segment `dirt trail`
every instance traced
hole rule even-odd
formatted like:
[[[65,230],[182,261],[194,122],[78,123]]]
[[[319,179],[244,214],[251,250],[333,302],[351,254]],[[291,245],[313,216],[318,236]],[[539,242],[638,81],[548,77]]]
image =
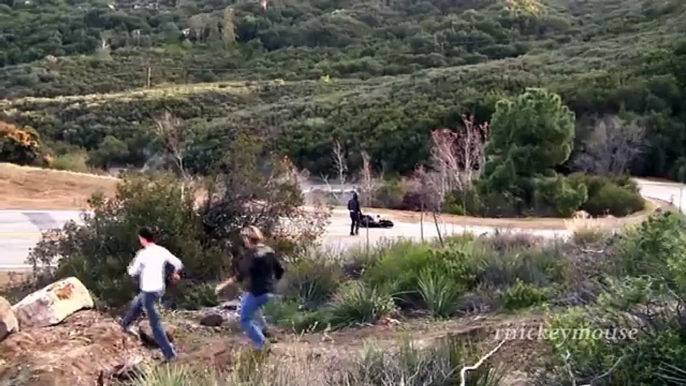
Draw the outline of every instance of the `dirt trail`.
[[[24,331],[12,335],[0,343],[0,385],[4,382],[17,386],[68,385],[96,385],[103,371],[107,371],[133,358],[139,358],[150,363],[161,360],[159,350],[146,348],[137,340],[121,332],[114,319],[94,311],[82,311],[72,316],[58,326]],[[328,333],[311,334],[298,336],[279,331],[272,358],[278,362],[289,361],[295,366],[308,365],[313,377],[356,358],[363,347],[371,342],[379,347],[392,349],[402,339],[410,339],[416,347],[425,347],[434,341],[448,336],[469,337],[491,346],[496,345],[495,332],[497,328],[517,326],[537,326],[541,319],[536,316],[512,317],[458,318],[447,322],[430,322],[410,321],[399,326],[367,326]],[[165,315],[166,324],[176,326],[175,341],[180,354],[178,363],[227,370],[234,365],[237,351],[249,347],[247,340],[235,326],[211,328],[201,326],[192,318]],[[533,356],[545,350],[544,341],[510,341],[493,357],[496,362],[515,364],[513,370],[524,370]]]

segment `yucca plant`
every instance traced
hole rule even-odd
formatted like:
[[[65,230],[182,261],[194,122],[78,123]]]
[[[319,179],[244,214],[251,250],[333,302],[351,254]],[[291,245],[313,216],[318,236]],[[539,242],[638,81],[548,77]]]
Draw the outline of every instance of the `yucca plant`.
[[[463,293],[463,287],[458,283],[453,282],[447,274],[433,269],[425,269],[420,273],[418,281],[418,291],[427,308],[434,317],[446,318],[452,316],[458,311],[460,295]]]
[[[371,287],[360,281],[354,281],[349,283],[344,287],[335,295],[331,304],[331,308],[333,319],[333,324],[339,327],[352,325],[358,323],[372,323],[384,317],[389,316],[394,313],[396,309],[394,299],[392,295],[375,287]]]
[[[130,381],[124,384],[127,386],[216,386],[220,385],[218,375],[212,371],[180,365],[172,366],[151,366],[146,368],[138,374]]]

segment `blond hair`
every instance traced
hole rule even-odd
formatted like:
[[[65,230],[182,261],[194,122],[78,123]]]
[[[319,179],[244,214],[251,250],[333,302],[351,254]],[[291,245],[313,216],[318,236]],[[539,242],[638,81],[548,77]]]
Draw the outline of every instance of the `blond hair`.
[[[255,226],[251,225],[243,228],[240,233],[241,236],[252,244],[257,245],[264,243],[264,237],[262,232]]]

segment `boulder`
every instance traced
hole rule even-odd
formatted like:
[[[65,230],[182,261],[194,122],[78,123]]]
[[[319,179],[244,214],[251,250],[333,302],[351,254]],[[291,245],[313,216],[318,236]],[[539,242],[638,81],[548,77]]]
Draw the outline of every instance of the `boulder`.
[[[87,288],[76,277],[72,277],[58,281],[29,295],[13,306],[12,308],[19,322],[20,328],[40,327],[44,327],[58,324],[71,315],[80,310],[88,308],[93,308],[94,304]]]
[[[18,322],[9,302],[1,296],[0,299],[0,342],[11,333],[17,331],[19,326]]]
[[[139,327],[139,335],[141,340],[146,346],[155,348],[159,347],[155,339],[149,324],[147,321],[143,321]],[[166,326],[165,331],[168,339],[170,343],[174,343],[174,333],[176,332],[176,328],[172,326]]]
[[[217,313],[209,313],[203,317],[200,321],[200,324],[204,326],[213,327],[221,326],[224,322],[224,318],[221,314]]]

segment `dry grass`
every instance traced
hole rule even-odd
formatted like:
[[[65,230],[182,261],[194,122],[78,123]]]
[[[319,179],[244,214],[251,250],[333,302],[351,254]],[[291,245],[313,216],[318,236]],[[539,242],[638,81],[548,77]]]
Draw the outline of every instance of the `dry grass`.
[[[118,179],[112,177],[28,167],[22,167],[10,164],[0,163],[0,209],[45,210],[79,210],[85,207],[89,198],[95,193],[101,192],[108,196],[114,195]]]

